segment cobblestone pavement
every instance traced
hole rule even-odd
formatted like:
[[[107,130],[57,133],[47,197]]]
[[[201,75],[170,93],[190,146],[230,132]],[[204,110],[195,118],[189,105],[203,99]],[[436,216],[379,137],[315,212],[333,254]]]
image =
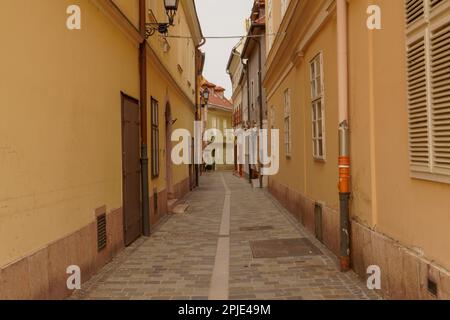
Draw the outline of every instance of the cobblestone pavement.
[[[151,299],[156,300],[173,299],[182,300],[227,297],[231,299],[378,299],[377,295],[366,288],[353,272],[339,273],[334,256],[310,235],[263,189],[254,189],[243,179],[237,178],[228,172],[207,174],[201,178],[201,187],[187,196],[185,200],[190,206],[186,214],[170,216],[154,233],[150,238],[141,238],[125,250],[73,295],[70,299]],[[308,238],[323,254],[291,257],[254,259],[249,241],[291,238]],[[267,230],[256,230],[259,226]],[[228,238],[225,242],[218,240]]]

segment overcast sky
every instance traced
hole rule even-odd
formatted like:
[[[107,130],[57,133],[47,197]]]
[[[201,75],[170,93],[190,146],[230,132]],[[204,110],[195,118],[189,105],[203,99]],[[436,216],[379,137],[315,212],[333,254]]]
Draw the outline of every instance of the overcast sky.
[[[244,19],[249,17],[253,0],[195,0],[199,18],[204,36],[227,36],[244,35]],[[231,50],[237,43],[239,39],[207,39],[206,43],[201,49],[206,52],[206,62],[204,70],[204,75],[208,81],[212,82],[225,88],[227,97],[231,97],[231,84],[229,76],[226,72],[226,67]]]

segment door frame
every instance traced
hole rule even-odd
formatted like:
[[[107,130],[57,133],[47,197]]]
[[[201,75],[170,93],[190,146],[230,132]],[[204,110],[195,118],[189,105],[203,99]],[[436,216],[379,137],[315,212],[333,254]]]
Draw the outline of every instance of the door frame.
[[[125,100],[131,101],[137,104],[139,113],[141,106],[139,100],[121,91],[121,129],[121,159],[122,167],[121,171],[122,183],[122,212],[123,234],[123,241],[126,246],[130,245],[142,235],[142,218],[141,214],[142,210],[142,185],[140,182],[138,191],[140,200],[139,203],[139,236],[135,239],[129,243],[127,243],[126,232],[126,226],[125,199],[125,194],[126,190],[125,185],[125,171],[124,154],[125,150],[124,137],[124,128],[125,130],[124,121],[124,112]],[[139,133],[138,138],[138,145],[141,146],[141,137]],[[141,121],[140,116],[138,117],[139,129],[141,126]],[[139,165],[139,177],[141,177],[140,171],[143,169]],[[140,149],[139,151],[139,159],[140,157]]]

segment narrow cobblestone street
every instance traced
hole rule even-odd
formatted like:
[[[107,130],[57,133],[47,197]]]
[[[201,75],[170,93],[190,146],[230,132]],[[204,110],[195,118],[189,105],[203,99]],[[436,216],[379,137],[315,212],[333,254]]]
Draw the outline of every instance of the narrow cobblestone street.
[[[171,215],[154,233],[150,238],[142,238],[126,249],[99,273],[74,294],[70,299],[176,299],[180,300],[201,299],[378,299],[377,295],[366,288],[353,272],[339,273],[335,259],[331,253],[303,229],[265,190],[252,188],[244,179],[240,179],[227,172],[205,174],[201,180],[201,187],[188,195],[185,200],[190,206],[186,214]],[[277,257],[254,258],[255,252],[251,245],[253,241],[308,238],[311,242],[310,248],[304,255]],[[267,252],[267,248],[258,253]]]

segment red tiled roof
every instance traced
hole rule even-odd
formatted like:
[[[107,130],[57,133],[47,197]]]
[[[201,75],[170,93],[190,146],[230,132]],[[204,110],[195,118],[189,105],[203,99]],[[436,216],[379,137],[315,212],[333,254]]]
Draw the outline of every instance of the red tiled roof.
[[[209,98],[209,104],[216,106],[221,107],[225,109],[230,109],[228,110],[232,111],[233,107],[232,103],[226,98],[224,96],[223,98],[217,94],[213,93],[215,94],[211,94]]]
[[[210,93],[209,100],[208,104],[231,111],[233,110],[233,105],[230,100],[227,99],[224,95],[225,89],[210,82],[205,79],[202,85],[202,87],[206,87],[210,88]]]

